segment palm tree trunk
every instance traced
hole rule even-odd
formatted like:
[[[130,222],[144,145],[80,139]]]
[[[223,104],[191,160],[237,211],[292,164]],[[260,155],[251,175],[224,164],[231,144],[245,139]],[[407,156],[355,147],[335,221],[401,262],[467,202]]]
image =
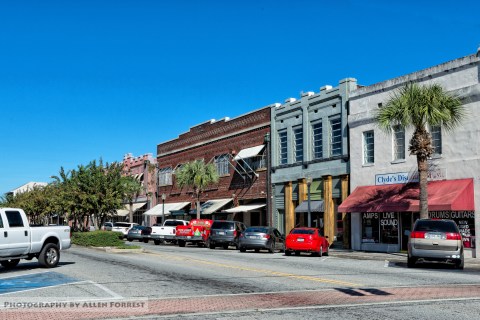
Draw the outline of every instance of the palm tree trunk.
[[[200,219],[200,215],[201,211],[200,202],[199,198],[197,198],[196,205],[196,218],[199,219]]]
[[[134,203],[130,202],[129,207],[129,222],[132,223],[133,223],[133,204]]]
[[[423,219],[428,219],[428,183],[427,179],[428,171],[428,162],[426,158],[421,156],[417,155],[417,161],[419,176],[420,198],[419,196],[420,218]]]

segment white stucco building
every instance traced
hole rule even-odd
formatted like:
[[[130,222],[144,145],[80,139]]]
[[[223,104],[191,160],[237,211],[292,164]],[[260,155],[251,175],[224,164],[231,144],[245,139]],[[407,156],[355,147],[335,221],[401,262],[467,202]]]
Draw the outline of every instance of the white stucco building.
[[[374,112],[389,100],[393,92],[409,82],[415,82],[421,85],[437,83],[449,92],[459,96],[468,113],[461,125],[452,132],[447,132],[441,127],[429,128],[432,135],[435,153],[430,162],[429,185],[429,205],[430,217],[441,218],[452,218],[457,222],[464,236],[465,256],[478,256],[478,237],[475,241],[475,230],[479,230],[480,218],[480,121],[476,118],[480,111],[479,57],[477,53],[400,77],[357,89],[350,94],[348,125],[350,138],[350,196],[339,206],[339,212],[350,212],[352,229],[351,242],[353,250],[394,252],[406,249],[408,231],[419,214],[416,192],[415,179],[417,168],[416,157],[409,155],[408,146],[414,129],[403,130],[398,128],[388,136],[373,123]]]

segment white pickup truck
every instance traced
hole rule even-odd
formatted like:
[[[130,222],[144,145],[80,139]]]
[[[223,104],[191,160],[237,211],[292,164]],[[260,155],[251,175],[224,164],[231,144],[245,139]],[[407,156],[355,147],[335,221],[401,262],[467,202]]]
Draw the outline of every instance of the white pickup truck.
[[[164,221],[163,225],[153,225],[151,234],[149,238],[153,240],[155,245],[158,245],[163,242],[169,242],[176,243],[176,227],[179,225],[184,225],[184,226],[188,225],[188,221],[182,220],[172,219],[168,219]]]
[[[49,268],[56,267],[60,258],[60,251],[71,247],[70,230],[70,226],[30,226],[26,215],[22,209],[10,208],[0,208],[0,264],[6,268],[13,268],[19,263],[20,259],[30,260],[36,257],[41,266]]]

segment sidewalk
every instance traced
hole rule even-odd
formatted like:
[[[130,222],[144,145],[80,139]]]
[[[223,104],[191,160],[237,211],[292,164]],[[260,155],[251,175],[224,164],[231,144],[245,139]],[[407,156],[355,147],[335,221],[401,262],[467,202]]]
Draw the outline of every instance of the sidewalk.
[[[372,260],[387,261],[397,263],[407,263],[407,253],[399,252],[388,253],[380,252],[355,251],[347,249],[335,248],[331,248],[329,252],[331,257],[336,257],[349,259],[366,260]],[[465,258],[465,267],[472,266],[480,267],[480,259],[476,258]]]

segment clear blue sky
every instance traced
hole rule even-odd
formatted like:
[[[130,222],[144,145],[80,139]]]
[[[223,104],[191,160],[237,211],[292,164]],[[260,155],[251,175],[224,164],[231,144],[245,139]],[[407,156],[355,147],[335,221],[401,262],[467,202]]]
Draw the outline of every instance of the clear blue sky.
[[[57,174],[61,166],[68,170],[101,158],[106,162],[121,161],[125,152],[138,156],[145,153],[156,153],[156,144],[175,138],[192,126],[211,119],[232,118],[290,97],[299,97],[301,91],[317,91],[324,85],[337,85],[339,80],[348,77],[357,78],[360,84],[368,85],[474,53],[480,44],[480,1],[446,1],[394,0],[390,1],[252,0],[168,0],[115,0],[41,1],[1,0],[0,5],[0,94],[1,122],[0,195],[30,181],[51,182],[50,176]]]

